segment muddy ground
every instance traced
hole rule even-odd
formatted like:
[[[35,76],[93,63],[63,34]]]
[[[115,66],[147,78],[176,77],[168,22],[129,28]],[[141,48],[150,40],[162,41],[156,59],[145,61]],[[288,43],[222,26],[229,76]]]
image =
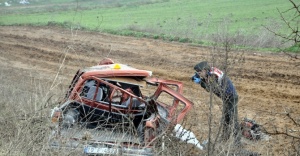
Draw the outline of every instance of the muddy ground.
[[[74,73],[80,68],[95,65],[102,59],[106,57],[112,58],[116,62],[128,64],[137,68],[152,70],[154,76],[162,78],[172,79],[182,81],[185,86],[185,90],[184,95],[194,102],[194,108],[188,117],[187,125],[191,125],[193,130],[200,140],[205,138],[208,131],[207,116],[209,108],[208,101],[210,95],[189,79],[193,74],[193,66],[200,61],[207,60],[211,60],[213,53],[218,60],[222,54],[219,50],[215,50],[211,47],[202,47],[188,44],[140,38],[117,36],[95,32],[80,31],[50,27],[7,26],[8,27],[0,27],[0,64],[1,78],[9,79],[18,83],[23,83],[27,85],[28,89],[32,88],[32,83],[25,83],[28,75],[32,78],[36,77],[52,84],[53,89],[56,83],[61,85],[59,89],[64,90],[67,85],[71,80]],[[256,51],[231,51],[229,61],[231,63],[228,72],[236,87],[240,97],[239,106],[238,104],[240,121],[245,117],[254,119],[271,133],[282,132],[294,136],[300,136],[300,60],[293,59],[281,53],[257,52]],[[299,142],[295,144],[291,138],[284,135],[270,135],[269,140],[264,140],[255,142],[244,140],[244,146],[249,149],[262,153],[264,155],[279,155],[288,154],[288,151],[295,153],[299,147]],[[217,128],[219,119],[221,112],[220,100],[215,97],[215,103],[213,107],[213,128]],[[5,89],[6,84],[1,84],[3,93]],[[15,88],[19,87],[16,83]]]

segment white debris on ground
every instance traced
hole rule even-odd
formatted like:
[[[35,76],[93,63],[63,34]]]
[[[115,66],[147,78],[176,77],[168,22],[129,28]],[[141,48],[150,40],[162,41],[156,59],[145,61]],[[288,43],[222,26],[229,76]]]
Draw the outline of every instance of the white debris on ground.
[[[57,107],[53,107],[55,108],[51,109],[50,117],[53,117],[55,112],[59,111],[59,108]]]
[[[23,4],[28,4],[30,3],[26,0],[22,0],[18,3]]]
[[[194,133],[185,129],[179,124],[177,124],[174,128],[175,136],[181,140],[181,141],[185,141],[190,144],[194,144],[195,146],[201,150],[204,150],[204,146],[202,146],[200,142],[197,139]],[[204,141],[205,145],[207,142],[208,141]]]
[[[4,6],[10,6],[12,5],[7,2],[3,3],[6,5]]]

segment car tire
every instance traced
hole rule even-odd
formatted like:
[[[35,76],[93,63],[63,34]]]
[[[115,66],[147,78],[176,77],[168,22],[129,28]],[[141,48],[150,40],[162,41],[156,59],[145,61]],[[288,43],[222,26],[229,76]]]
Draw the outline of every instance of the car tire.
[[[74,126],[77,122],[78,123],[80,116],[80,114],[78,110],[74,109],[69,109],[69,111],[68,109],[64,115],[64,117],[62,123],[62,127],[66,128],[70,128]]]
[[[138,125],[137,130],[138,137],[140,144],[144,144],[145,142],[144,138],[145,140],[145,130],[144,132],[145,128],[145,122],[141,121],[142,122]]]

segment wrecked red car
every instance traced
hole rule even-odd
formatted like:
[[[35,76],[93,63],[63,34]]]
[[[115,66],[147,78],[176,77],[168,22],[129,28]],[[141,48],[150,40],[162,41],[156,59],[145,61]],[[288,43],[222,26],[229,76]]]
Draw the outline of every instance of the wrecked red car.
[[[152,155],[155,139],[164,131],[169,128],[172,128],[184,118],[186,114],[191,108],[193,104],[182,95],[183,89],[183,83],[176,81],[153,78],[151,71],[137,69],[124,64],[114,63],[113,60],[106,58],[97,65],[77,71],[71,83],[64,99],[58,106],[54,108],[51,114],[52,122],[54,126],[50,139],[50,145],[53,147],[65,147],[78,149],[87,154],[107,154],[128,155],[132,154],[137,155]],[[145,90],[149,86],[155,86],[155,90]]]

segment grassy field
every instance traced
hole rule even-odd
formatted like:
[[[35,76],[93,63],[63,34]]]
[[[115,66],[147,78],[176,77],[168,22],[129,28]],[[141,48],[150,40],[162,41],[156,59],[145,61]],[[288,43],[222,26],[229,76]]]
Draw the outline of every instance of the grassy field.
[[[145,37],[162,38],[171,41],[180,41],[184,42],[191,40],[202,43],[221,33],[240,34],[247,36],[253,40],[259,38],[258,36],[264,34],[263,38],[267,40],[272,39],[272,34],[266,32],[265,26],[269,27],[273,30],[288,33],[287,29],[283,27],[277,9],[284,11],[292,7],[288,0],[266,0],[262,1],[258,0],[216,0],[212,1],[206,0],[191,0],[187,1],[173,0],[147,0],[143,1],[131,0],[115,0],[97,1],[93,0],[87,1],[75,1],[67,0],[59,1],[55,0],[47,1],[37,1],[37,0],[26,6],[14,2],[9,8],[1,5],[0,14],[0,25],[30,24],[31,25],[47,25],[52,24],[66,26],[69,28],[83,28],[85,29],[113,33],[120,35],[129,35]],[[252,45],[259,45],[253,41]],[[270,45],[268,47],[275,47]]]

